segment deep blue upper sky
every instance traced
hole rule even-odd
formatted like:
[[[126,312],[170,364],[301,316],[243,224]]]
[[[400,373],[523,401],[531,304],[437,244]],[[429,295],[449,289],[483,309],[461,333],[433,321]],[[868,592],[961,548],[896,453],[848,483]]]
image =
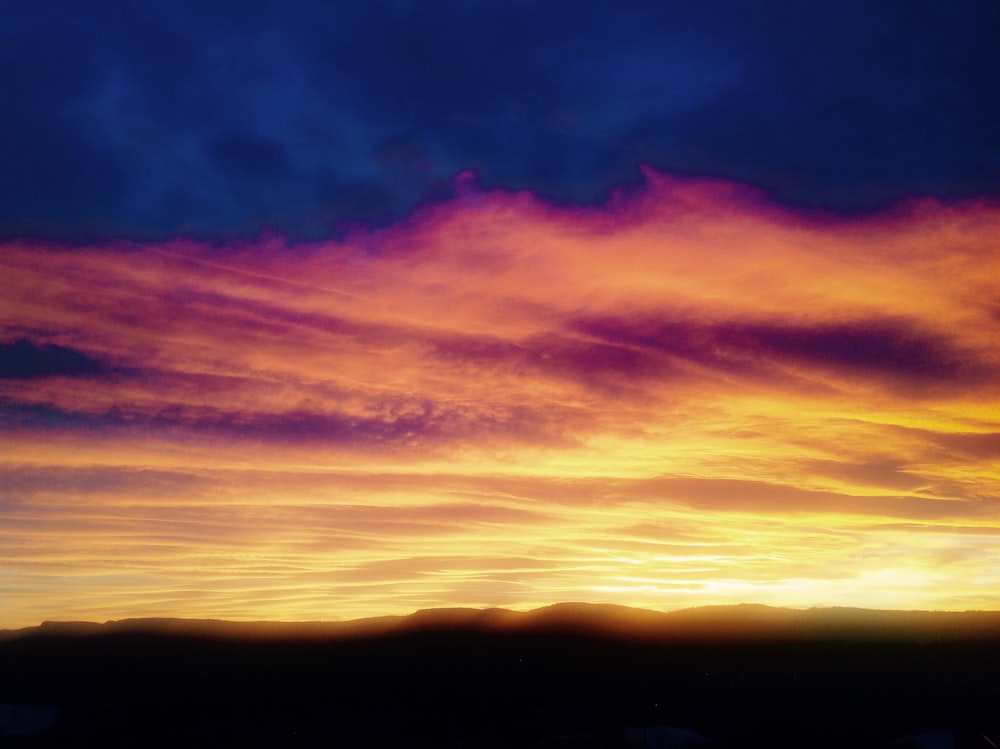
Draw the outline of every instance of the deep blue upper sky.
[[[484,188],[532,189],[554,201],[600,202],[615,185],[639,182],[639,163],[665,171],[726,177],[758,185],[780,202],[846,211],[871,209],[911,194],[957,196],[1000,193],[1000,4],[993,0],[840,0],[829,2],[510,0],[320,2],[316,0],[175,0],[163,4],[105,0],[7,0],[0,32],[0,238],[24,235],[71,239],[163,237],[178,234],[212,237],[276,230],[297,237],[321,237],[356,223],[379,224],[404,216],[422,201],[447,196],[456,173],[472,169]]]

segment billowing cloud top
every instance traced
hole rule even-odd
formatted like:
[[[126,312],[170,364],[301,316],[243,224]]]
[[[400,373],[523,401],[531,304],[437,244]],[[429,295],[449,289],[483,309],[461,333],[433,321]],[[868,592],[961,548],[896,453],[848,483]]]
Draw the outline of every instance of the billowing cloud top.
[[[565,205],[529,192],[488,190],[464,176],[455,198],[425,206],[406,220],[310,244],[273,236],[251,241],[58,244],[40,239],[11,240],[0,248],[0,584],[10,625],[47,619],[167,615],[310,619],[402,612],[440,604],[530,606],[561,600],[611,601],[662,608],[746,600],[774,603],[957,608],[1000,606],[1000,462],[1000,251],[1000,207],[988,201],[911,200],[885,212],[853,219],[781,208],[750,189],[722,181],[677,179],[647,168],[643,187],[619,190],[602,206]],[[236,138],[216,145],[220,163],[245,146]]]

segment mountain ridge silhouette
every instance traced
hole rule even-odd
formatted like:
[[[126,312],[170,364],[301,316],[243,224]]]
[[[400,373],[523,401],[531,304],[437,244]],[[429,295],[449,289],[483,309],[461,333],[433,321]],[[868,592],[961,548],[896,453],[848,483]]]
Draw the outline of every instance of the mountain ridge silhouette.
[[[0,630],[0,640],[45,636],[79,637],[118,634],[147,634],[244,639],[319,639],[366,636],[387,636],[426,631],[535,632],[578,634],[645,639],[740,639],[862,637],[866,639],[956,639],[975,638],[1000,639],[1000,611],[969,610],[965,611],[888,610],[853,607],[818,607],[798,609],[750,603],[693,607],[667,612],[615,604],[576,602],[561,602],[521,612],[499,607],[456,607],[420,609],[408,614],[341,620],[292,621],[204,619],[164,617],[127,618],[100,623],[85,621],[43,621],[39,626]]]

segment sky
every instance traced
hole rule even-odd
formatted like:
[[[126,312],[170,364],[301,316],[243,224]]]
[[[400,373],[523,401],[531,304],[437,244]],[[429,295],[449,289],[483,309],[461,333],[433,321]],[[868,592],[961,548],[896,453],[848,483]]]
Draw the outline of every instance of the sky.
[[[531,608],[569,599],[668,609],[723,603],[922,609],[1000,609],[1000,101],[994,91],[1000,67],[1000,7],[992,2],[560,2],[179,2],[163,4],[7,0],[0,38],[0,627],[146,616],[303,620],[358,618],[446,606]]]

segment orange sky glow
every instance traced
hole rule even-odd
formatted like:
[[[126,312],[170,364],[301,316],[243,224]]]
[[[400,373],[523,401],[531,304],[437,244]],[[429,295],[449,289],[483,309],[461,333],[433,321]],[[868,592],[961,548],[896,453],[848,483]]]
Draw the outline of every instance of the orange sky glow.
[[[718,181],[680,180],[647,170],[645,187],[616,194],[600,209],[551,205],[528,193],[482,192],[471,185],[455,200],[426,206],[402,223],[321,243],[292,243],[278,236],[216,246],[179,239],[165,243],[62,246],[20,239],[0,246],[0,343],[69,364],[0,378],[0,628],[52,620],[164,616],[292,620],[347,619],[442,606],[530,608],[560,601],[610,602],[665,610],[719,603],[941,609],[1000,609],[1000,209],[995,203],[914,201],[882,214],[849,219],[779,208],[745,187]]]

